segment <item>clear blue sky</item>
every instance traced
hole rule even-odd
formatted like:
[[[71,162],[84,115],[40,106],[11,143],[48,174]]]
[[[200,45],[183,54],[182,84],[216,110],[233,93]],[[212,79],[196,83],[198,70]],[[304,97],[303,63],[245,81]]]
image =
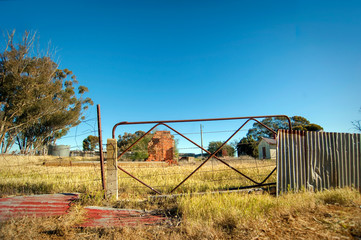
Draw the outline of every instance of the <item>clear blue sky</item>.
[[[361,28],[361,1],[123,1],[40,1],[0,0],[0,30],[4,32],[14,29],[20,34],[27,30],[37,31],[42,46],[46,48],[49,41],[57,49],[56,56],[61,68],[67,68],[73,71],[81,84],[90,89],[89,95],[95,104],[101,104],[103,139],[110,138],[113,124],[122,121],[133,121],[231,117],[275,114],[300,115],[324,127],[325,132],[353,132],[351,121],[361,119]],[[94,105],[87,113],[88,122],[71,131],[68,138],[61,139],[58,144],[80,145],[89,130],[95,130],[96,109]],[[224,123],[217,128],[208,130],[232,130],[236,125]],[[199,132],[198,125],[184,131]]]

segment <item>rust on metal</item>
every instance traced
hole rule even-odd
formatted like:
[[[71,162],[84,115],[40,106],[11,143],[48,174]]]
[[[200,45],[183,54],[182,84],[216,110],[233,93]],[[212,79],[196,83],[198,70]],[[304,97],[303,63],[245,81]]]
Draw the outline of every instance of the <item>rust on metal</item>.
[[[129,150],[135,145],[148,134],[154,129],[161,124],[159,123],[157,124],[148,131],[142,136],[138,139],[126,149],[117,157],[118,160]],[[114,135],[113,137],[114,140]],[[114,132],[112,133],[114,134]]]
[[[119,165],[117,166],[118,168],[119,169],[131,177],[139,182],[153,191],[158,194],[162,194],[159,191],[150,186],[134,176],[122,168]]]
[[[195,145],[199,148],[206,152],[207,153],[211,155],[212,153],[207,150],[199,145],[182,134],[176,130],[166,124],[162,124],[167,127],[173,131]],[[257,182],[245,175],[235,168],[234,168],[227,163],[221,159],[214,155],[213,157],[220,161],[222,163],[234,170],[238,173],[245,177],[251,181],[257,184],[258,184]],[[243,125],[238,131],[244,126],[247,122],[243,124]],[[204,161],[207,161],[211,158],[209,158]]]
[[[18,196],[14,197],[0,198],[0,221],[5,221],[14,218],[22,217],[27,216],[44,217],[51,216],[56,216],[66,214],[74,200],[78,199],[78,194],[49,194],[47,195]]]
[[[231,139],[232,139],[234,135],[238,133],[250,120],[249,118],[245,123],[222,144],[215,152],[211,153],[208,151],[204,149],[206,152],[210,154],[210,156],[201,164],[189,175],[170,192],[171,193],[173,192],[186,181],[196,172],[208,161],[213,157],[215,157],[216,153],[220,151],[225,144]],[[258,184],[258,183],[253,180],[232,167],[230,167],[234,170],[235,170],[243,176],[255,183]],[[218,158],[216,159],[220,160],[223,163],[229,167],[231,166],[227,163]],[[201,148],[203,149],[202,146]]]
[[[104,159],[102,143],[102,137],[101,122],[100,107],[99,103],[97,106],[97,110],[98,128],[99,143],[100,159],[101,175],[102,183],[102,187],[105,192],[106,189],[106,183],[104,169],[105,169],[104,164]]]
[[[149,155],[147,160],[145,161],[152,162],[167,162],[169,165],[176,164],[179,162],[174,158],[174,141],[173,137],[170,132],[171,131],[156,131],[151,139],[148,144],[148,153]]]
[[[258,120],[256,119],[251,119],[255,121],[270,131],[274,134],[274,138],[277,134],[277,132],[267,126]],[[290,125],[290,129],[292,127],[290,123],[289,127]]]
[[[112,137],[114,140],[115,136],[115,131],[118,126],[123,125],[129,125],[148,124],[167,123],[175,123],[194,122],[199,122],[204,121],[202,122],[211,121],[219,121],[232,120],[251,119],[255,120],[255,119],[259,118],[278,117],[282,117],[286,118],[289,124],[289,130],[292,130],[291,122],[290,118],[286,115],[267,115],[263,116],[259,116],[243,117],[223,118],[217,118],[199,119],[179,120],[175,120],[155,121],[149,121],[129,122],[125,121],[115,124],[112,130]]]
[[[288,116],[284,115],[266,115],[264,116],[238,117],[228,118],[215,118],[201,119],[179,120],[153,121],[127,122],[126,121],[115,124],[112,130],[112,134],[113,140],[115,137],[115,131],[118,126],[123,125],[151,124],[157,124],[138,139],[118,156],[118,159],[123,155],[148,134],[159,125],[163,125],[167,127],[195,145],[211,155],[204,161],[193,171],[173,189],[170,193],[174,192],[174,191],[186,181],[196,172],[207,162],[213,157],[232,169],[255,184],[255,186],[263,186],[265,182],[275,171],[277,167],[261,182],[257,182],[244,174],[221,159],[216,156],[215,155],[240,131],[248,122],[252,120],[258,123],[273,133],[276,138],[277,132],[267,126],[258,120],[256,118],[282,117],[286,118],[288,122],[289,130],[292,130],[291,120]],[[211,153],[179,132],[167,125],[167,123],[175,123],[196,122],[217,121],[238,120],[242,119],[247,119],[247,121],[228,138],[215,152]],[[136,180],[152,190],[160,195],[160,192],[151,187],[118,166],[118,168]]]
[[[85,211],[86,219],[79,227],[101,227],[105,228],[110,227],[128,226],[151,225],[160,224],[164,222],[167,218],[144,211],[139,210],[127,209],[119,209],[100,207],[85,207]]]
[[[46,194],[42,195],[20,196],[4,198],[0,198],[0,223],[11,219],[25,217],[47,217],[64,215],[68,213],[73,202],[80,197],[76,194]],[[149,225],[162,224],[167,218],[160,215],[156,215],[151,212],[129,209],[121,209],[98,207],[84,207],[85,213],[85,218],[83,223],[73,227],[97,227],[104,228],[111,227],[128,226]]]
[[[264,184],[264,182],[266,182],[271,175],[276,171],[277,167],[275,167],[268,175],[260,184]]]
[[[230,139],[248,123],[251,119],[249,119],[225,142],[225,144],[224,144],[216,150],[214,154],[213,154],[185,136],[179,132],[168,125],[166,124],[161,124],[167,127],[192,143],[209,154],[211,155],[189,175],[179,184],[172,190],[171,191],[170,193],[174,192],[174,191],[188,179],[197,171],[210,159],[213,157],[220,161],[222,163],[229,167],[238,173],[252,182],[258,185],[264,183],[259,183],[244,174],[237,169],[233,167],[226,162],[216,156],[215,155]]]

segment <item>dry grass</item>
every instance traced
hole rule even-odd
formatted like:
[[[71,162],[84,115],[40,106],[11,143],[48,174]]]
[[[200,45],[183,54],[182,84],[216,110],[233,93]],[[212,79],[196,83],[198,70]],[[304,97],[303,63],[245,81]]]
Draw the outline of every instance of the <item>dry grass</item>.
[[[80,167],[56,166],[58,167],[44,165],[44,162],[65,161],[70,161],[74,159],[60,159],[55,157],[17,156],[0,155],[0,192],[2,196],[11,195],[36,194],[50,193],[69,192],[95,193],[101,190],[100,166],[87,167],[79,166]]]
[[[33,194],[67,192],[77,192],[97,195],[101,188],[101,177],[99,164],[85,166],[79,165],[90,159],[78,158],[59,158],[53,157],[15,156],[2,155],[0,158],[0,191],[3,196],[9,195]],[[175,193],[202,192],[242,187],[255,184],[228,167],[216,161],[212,160],[206,164],[182,185]],[[156,164],[140,165],[136,162],[134,163],[121,163],[121,167],[151,186],[163,193],[168,193],[192,172],[200,163],[175,166],[169,166],[161,164]],[[229,161],[232,166],[259,183],[272,171],[275,166],[275,161],[259,161],[255,160],[249,161],[244,160],[240,161]],[[154,192],[119,170],[119,177],[118,181],[119,189],[119,194],[121,199],[144,199],[150,194],[154,194]],[[276,174],[273,174],[267,182],[275,182]]]
[[[0,239],[7,239],[350,239],[361,236],[361,196],[359,192],[351,189],[338,189],[329,191],[316,193],[307,192],[288,194],[277,198],[266,194],[261,195],[249,194],[210,194],[194,197],[186,196],[171,202],[158,203],[158,207],[170,210],[170,206],[177,210],[172,212],[180,217],[172,222],[162,226],[141,226],[133,228],[109,228],[105,229],[89,228],[79,228],[73,227],[82,221],[82,208],[78,206],[74,207],[69,215],[58,217],[38,219],[34,218],[24,218],[3,223],[0,227]]]
[[[203,166],[182,185],[174,193],[202,192],[238,188],[243,186],[256,185],[254,183],[222,163],[215,161],[211,161]],[[199,166],[200,162],[196,164],[189,164],[185,165],[147,168],[138,168],[130,166],[122,166],[125,170],[149,185],[161,192],[167,194]],[[229,163],[230,165],[256,181],[260,182],[275,168],[275,161],[264,161],[254,160],[252,161],[233,161]],[[149,194],[154,194],[151,190],[147,188],[135,181],[126,174],[120,171],[118,180],[120,195],[124,198],[134,197],[141,198]],[[277,181],[275,172],[265,183]],[[133,196],[136,191],[137,196]]]
[[[10,159],[0,155],[0,195],[69,192],[82,192],[82,199],[66,216],[46,218],[25,218],[13,220],[0,224],[0,239],[232,239],[333,239],[352,239],[352,237],[361,237],[361,196],[359,192],[351,189],[338,189],[316,193],[306,192],[287,194],[277,197],[266,194],[242,194],[238,193],[218,194],[208,194],[197,196],[186,195],[180,198],[149,201],[145,198],[150,192],[124,174],[120,174],[119,181],[121,199],[116,202],[107,202],[102,199],[99,167],[58,167],[44,166],[43,161],[56,161],[56,158],[30,157],[17,156]],[[111,205],[123,208],[156,209],[161,213],[171,217],[172,221],[162,226],[141,226],[134,228],[120,228],[98,229],[73,227],[82,222],[82,205]],[[203,167],[201,172],[195,174],[178,192],[210,191],[249,183],[222,164],[209,163]],[[164,191],[168,191],[198,166],[190,164],[183,166],[144,168],[122,165],[128,171],[137,176],[142,176],[144,181]],[[271,162],[247,162],[232,162],[231,165],[253,177],[258,181],[273,168]],[[269,181],[275,181],[274,174]]]

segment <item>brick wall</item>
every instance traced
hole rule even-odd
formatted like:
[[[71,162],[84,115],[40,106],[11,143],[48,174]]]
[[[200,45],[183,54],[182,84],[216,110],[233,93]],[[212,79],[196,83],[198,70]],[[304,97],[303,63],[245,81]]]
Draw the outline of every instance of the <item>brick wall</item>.
[[[169,131],[157,131],[154,135],[150,142],[148,144],[148,152],[149,156],[147,160],[148,161],[163,161],[167,162],[170,164],[178,163],[177,162],[174,158],[174,140],[171,135]]]

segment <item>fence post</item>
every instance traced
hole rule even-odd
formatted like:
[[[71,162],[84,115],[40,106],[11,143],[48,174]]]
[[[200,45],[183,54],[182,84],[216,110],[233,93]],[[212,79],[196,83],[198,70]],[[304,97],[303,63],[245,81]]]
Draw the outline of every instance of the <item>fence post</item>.
[[[116,199],[118,199],[118,190],[117,163],[117,143],[116,139],[107,139],[107,190],[107,197],[109,198],[115,196]]]
[[[106,197],[106,186],[105,175],[104,170],[105,172],[104,165],[104,158],[102,141],[102,137],[101,122],[100,110],[100,106],[98,103],[97,107],[98,131],[99,145],[100,163],[101,171],[102,187],[104,191],[105,196],[103,197]]]

